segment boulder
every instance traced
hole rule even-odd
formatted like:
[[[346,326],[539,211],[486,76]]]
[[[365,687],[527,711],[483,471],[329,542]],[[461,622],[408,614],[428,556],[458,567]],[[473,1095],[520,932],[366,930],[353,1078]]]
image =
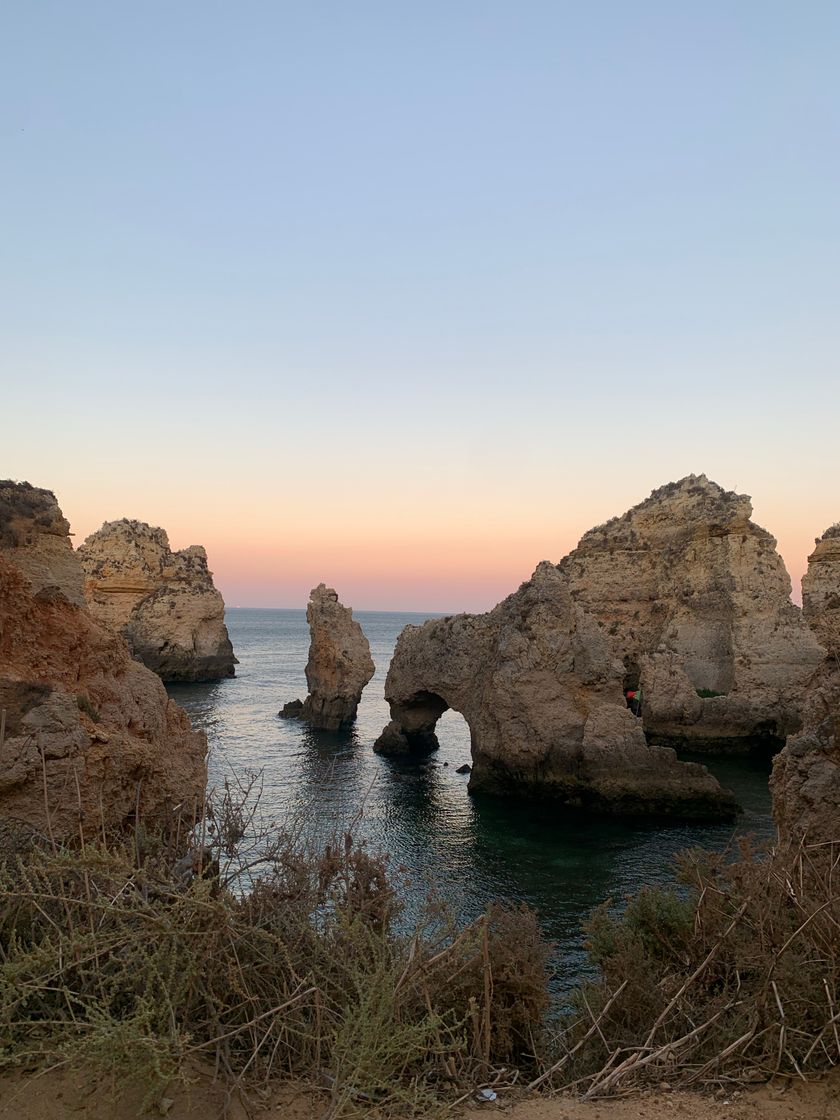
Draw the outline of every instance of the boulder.
[[[433,729],[440,715],[450,707],[463,714],[470,729],[472,752],[470,791],[555,798],[568,806],[624,815],[647,814],[723,820],[738,811],[734,799],[702,765],[680,763],[671,749],[647,745],[640,720],[627,709],[622,689],[624,670],[605,628],[571,594],[568,575],[544,561],[527,583],[486,615],[457,615],[405,628],[399,638],[384,687],[393,719],[374,746],[381,753],[425,752],[437,745]]]
[[[214,585],[204,548],[195,545],[173,553],[165,530],[138,521],[125,519],[106,523],[97,532],[88,537],[78,551],[84,574],[84,592],[91,614],[113,631],[124,637],[134,657],[168,682],[194,682],[233,677],[236,662],[224,619],[224,601]]]
[[[762,743],[775,752],[801,725],[802,700],[807,684],[823,658],[823,651],[799,609],[790,601],[791,583],[772,536],[750,520],[752,509],[749,497],[726,491],[703,475],[692,475],[654,491],[649,498],[622,515],[586,533],[575,550],[561,562],[573,599],[594,616],[614,643],[624,667],[624,688],[642,690],[641,715],[650,741],[707,750],[743,751]]]
[[[170,700],[157,676],[132,659],[124,640],[90,616],[83,604],[81,567],[68,537],[68,527],[52,493],[22,484],[0,483],[0,703],[2,730],[0,754],[0,834],[28,828],[61,838],[93,835],[120,826],[139,815],[143,821],[170,819],[173,813],[191,820],[200,809],[206,783],[206,737],[192,729],[184,712]]]
[[[286,718],[299,718],[309,723],[313,728],[336,731],[349,725],[355,717],[364,687],[374,675],[375,667],[371,657],[369,644],[359,623],[352,618],[352,609],[342,605],[335,590],[322,583],[312,590],[307,608],[307,620],[310,630],[310,650],[305,672],[309,693],[303,702],[298,700],[287,703],[279,714]]]
[[[805,694],[803,730],[789,739],[784,750],[775,758],[771,782],[774,816],[782,843],[797,843],[804,837],[813,842],[840,841],[840,525],[834,525],[816,540],[802,584],[804,615],[826,652],[824,661]]]

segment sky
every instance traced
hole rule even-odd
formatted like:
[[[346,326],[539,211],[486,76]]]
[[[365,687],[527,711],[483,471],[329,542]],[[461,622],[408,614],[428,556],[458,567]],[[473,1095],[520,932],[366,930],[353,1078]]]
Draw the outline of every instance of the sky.
[[[641,501],[656,486],[695,472],[753,496],[755,520],[775,534],[796,586],[815,536],[840,518],[840,5],[832,2],[478,0],[257,2],[5,0],[0,18],[0,474],[54,489],[79,542],[104,521],[126,516],[165,526],[174,548],[202,542],[228,605],[299,607],[322,579],[357,609],[486,610],[525,580],[541,559],[559,560],[587,529]]]

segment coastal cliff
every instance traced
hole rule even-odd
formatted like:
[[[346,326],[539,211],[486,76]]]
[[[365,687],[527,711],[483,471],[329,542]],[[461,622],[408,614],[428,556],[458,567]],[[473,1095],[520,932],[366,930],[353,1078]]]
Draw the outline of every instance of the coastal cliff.
[[[804,615],[827,653],[805,694],[803,727],[800,733],[791,737],[775,760],[771,780],[774,816],[782,842],[797,842],[803,835],[812,841],[837,840],[840,836],[840,528],[840,524],[830,527],[815,543],[802,584]]]
[[[470,730],[472,750],[471,791],[550,797],[570,806],[617,814],[649,814],[712,819],[730,817],[738,810],[733,798],[701,765],[678,763],[673,750],[647,745],[640,720],[627,709],[623,693],[623,669],[609,637],[597,621],[571,594],[568,577],[553,564],[542,562],[528,582],[486,615],[456,615],[403,629],[384,686],[392,718],[374,748],[383,754],[430,750],[437,745],[433,729],[440,715],[450,707],[464,715]]]
[[[610,637],[624,666],[624,685],[631,690],[641,686],[643,727],[653,742],[687,745],[699,750],[746,750],[762,741],[775,750],[801,726],[802,700],[808,682],[823,658],[823,650],[799,609],[790,602],[791,583],[772,535],[751,521],[750,498],[725,490],[702,475],[693,475],[658,489],[630,511],[586,533],[578,545],[559,565],[568,578],[572,597],[598,619]]]
[[[224,620],[224,600],[214,585],[203,546],[193,546],[173,553],[165,530],[138,521],[125,519],[106,523],[86,540],[77,552],[84,572],[84,593],[90,611],[99,621],[124,637],[133,655],[167,682],[207,681],[233,676],[236,661]]]
[[[360,625],[352,616],[352,609],[341,604],[335,590],[322,583],[312,590],[307,608],[307,620],[310,630],[310,648],[305,672],[309,692],[304,702],[293,701],[285,705],[279,715],[289,718],[300,718],[315,728],[336,731],[350,724],[355,717],[363,690],[374,674],[375,669],[368,641]]]
[[[0,707],[5,713],[0,772],[0,819],[6,828],[32,828],[56,838],[90,836],[138,817],[146,821],[179,813],[192,819],[195,805],[200,806],[206,782],[206,738],[192,729],[184,712],[169,698],[157,676],[132,659],[123,639],[95,620],[83,605],[83,574],[68,537],[69,528],[51,491],[6,481],[0,484]]]

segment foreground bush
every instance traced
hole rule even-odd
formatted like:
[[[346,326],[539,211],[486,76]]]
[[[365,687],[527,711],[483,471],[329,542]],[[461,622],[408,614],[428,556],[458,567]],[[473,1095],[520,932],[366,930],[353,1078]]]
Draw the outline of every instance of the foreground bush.
[[[759,856],[744,843],[736,859],[704,852],[684,853],[679,873],[688,894],[665,888],[644,888],[619,916],[603,905],[588,923],[589,951],[600,972],[599,981],[581,986],[575,997],[576,1016],[555,1042],[556,1053],[534,1085],[573,1086],[591,1097],[651,1081],[682,1086],[766,1080],[780,1074],[804,1078],[819,1074],[840,1061],[840,844],[805,845]]]
[[[255,1085],[282,1076],[306,1077],[331,1088],[334,1116],[366,1103],[428,1111],[504,1074],[499,1067],[533,1068],[546,1008],[546,948],[531,912],[494,906],[477,922],[458,933],[439,918],[411,936],[394,930],[399,906],[385,865],[348,836],[315,850],[289,835],[276,835],[254,860],[227,861],[249,826],[229,808],[207,842],[196,844],[190,858],[177,860],[160,841],[137,834],[127,842],[88,844],[74,851],[43,844],[0,872],[0,1065],[83,1065],[145,1079],[153,1097],[197,1055],[206,1055],[232,1084]]]

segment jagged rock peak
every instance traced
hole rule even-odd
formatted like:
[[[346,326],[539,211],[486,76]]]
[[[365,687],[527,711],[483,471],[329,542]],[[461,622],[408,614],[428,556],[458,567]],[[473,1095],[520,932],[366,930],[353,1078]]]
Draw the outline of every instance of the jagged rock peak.
[[[0,707],[7,713],[0,784],[0,833],[7,837],[18,827],[50,832],[57,837],[78,837],[80,827],[88,836],[132,819],[138,807],[145,821],[179,811],[192,820],[195,804],[200,806],[206,781],[206,738],[191,729],[185,713],[169,699],[159,679],[132,659],[124,642],[92,618],[82,604],[82,570],[68,538],[69,528],[51,492],[5,482],[0,485]]]
[[[568,577],[553,564],[542,562],[530,580],[486,615],[455,615],[403,629],[384,686],[393,718],[374,747],[383,754],[435,749],[434,729],[439,716],[450,707],[464,715],[470,730],[472,749],[471,791],[555,798],[568,806],[618,814],[644,814],[715,818],[731,816],[736,808],[734,800],[703,767],[678,762],[672,749],[647,746],[641,723],[627,707],[623,693],[622,670],[607,632],[570,594]]]
[[[612,637],[625,667],[625,685],[642,688],[644,729],[660,743],[691,742],[701,749],[746,749],[762,738],[772,750],[801,725],[801,693],[822,658],[822,651],[799,611],[790,601],[791,584],[772,535],[751,521],[751,499],[724,489],[703,475],[693,475],[661,488],[622,516],[584,534],[578,546],[559,565],[569,578],[572,596],[596,616]]]
[[[704,474],[691,474],[677,481],[658,487],[645,499],[625,512],[588,531],[579,541],[578,550],[609,543],[616,548],[624,538],[634,539],[633,529],[642,529],[647,533],[658,533],[669,539],[691,532],[699,522],[710,528],[750,524],[752,529],[772,539],[770,534],[750,522],[752,511],[751,497],[725,489]],[[623,526],[628,529],[628,533],[622,533]]]
[[[205,549],[197,544],[173,553],[165,530],[130,518],[108,522],[88,537],[78,551],[85,574],[85,594],[90,610],[98,619],[123,636],[136,657],[168,682],[210,680],[233,676],[236,661],[224,620],[224,601],[213,583]]]
[[[52,491],[35,487],[28,482],[0,481],[0,545],[9,561],[25,576],[34,593],[50,588],[58,591],[71,602],[81,606],[84,601],[82,574],[75,558],[69,537],[70,527],[63,515]]]
[[[312,590],[307,608],[307,619],[310,629],[310,650],[305,672],[309,693],[304,702],[293,701],[285,705],[280,714],[287,717],[301,718],[316,728],[334,731],[347,726],[355,717],[363,690],[374,674],[375,669],[368,641],[360,625],[352,616],[352,609],[341,604],[336,591],[322,583]]]

